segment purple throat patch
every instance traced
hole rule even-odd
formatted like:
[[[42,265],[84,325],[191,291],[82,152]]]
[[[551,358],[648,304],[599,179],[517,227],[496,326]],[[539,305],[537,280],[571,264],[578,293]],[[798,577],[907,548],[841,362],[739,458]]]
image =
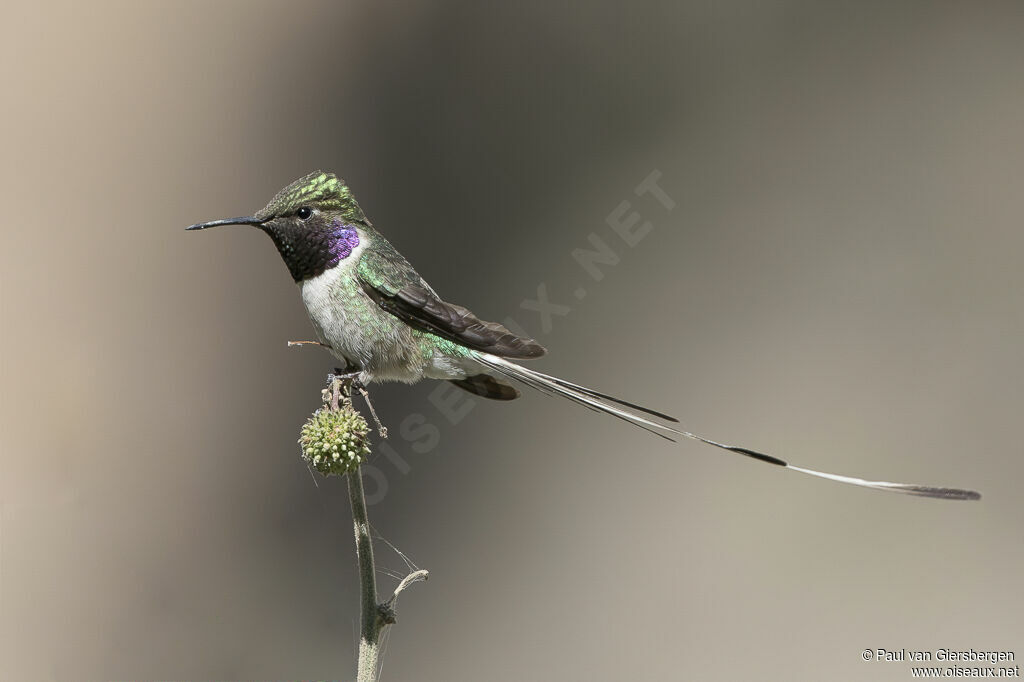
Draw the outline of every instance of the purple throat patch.
[[[336,219],[332,222],[330,235],[331,243],[330,248],[332,256],[332,266],[351,255],[352,251],[359,245],[360,241],[356,228],[353,226],[345,224],[338,219]]]

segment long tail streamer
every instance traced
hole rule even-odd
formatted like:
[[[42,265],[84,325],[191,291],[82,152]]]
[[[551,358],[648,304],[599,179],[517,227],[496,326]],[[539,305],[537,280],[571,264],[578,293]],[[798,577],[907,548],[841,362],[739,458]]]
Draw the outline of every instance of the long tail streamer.
[[[493,371],[549,395],[558,395],[589,408],[618,418],[668,440],[675,441],[675,436],[692,439],[764,462],[812,476],[863,487],[920,496],[953,500],[977,500],[981,497],[980,493],[971,490],[870,480],[818,471],[793,465],[779,458],[742,447],[725,444],[659,422],[654,419],[677,423],[675,418],[614,397],[519,365],[500,357],[485,353],[477,353],[476,358]]]

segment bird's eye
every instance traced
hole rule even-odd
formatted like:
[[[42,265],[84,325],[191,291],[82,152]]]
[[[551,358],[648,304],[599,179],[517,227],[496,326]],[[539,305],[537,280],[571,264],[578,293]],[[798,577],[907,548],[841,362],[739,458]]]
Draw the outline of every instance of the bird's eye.
[[[307,207],[300,207],[296,213],[297,217],[301,220],[307,220],[312,216],[313,212],[311,208]]]

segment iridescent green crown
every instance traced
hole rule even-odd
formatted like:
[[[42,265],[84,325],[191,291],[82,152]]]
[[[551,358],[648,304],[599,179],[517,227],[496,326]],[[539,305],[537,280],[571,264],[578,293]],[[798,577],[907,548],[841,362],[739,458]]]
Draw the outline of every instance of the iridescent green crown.
[[[303,206],[310,206],[325,210],[341,210],[343,218],[366,222],[365,216],[356,201],[354,196],[343,180],[332,173],[316,171],[292,183],[279,192],[265,207],[256,214],[257,219],[265,219],[269,217],[290,215]]]

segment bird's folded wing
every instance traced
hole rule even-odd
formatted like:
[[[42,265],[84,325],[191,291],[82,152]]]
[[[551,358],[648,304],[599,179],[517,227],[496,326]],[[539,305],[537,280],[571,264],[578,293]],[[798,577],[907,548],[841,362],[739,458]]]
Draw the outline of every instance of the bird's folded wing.
[[[413,327],[453,341],[469,348],[508,358],[534,358],[542,355],[547,351],[532,339],[516,335],[501,324],[481,320],[464,307],[442,301],[437,295],[398,252],[385,243],[364,251],[361,256],[357,272],[362,289],[383,309]]]

